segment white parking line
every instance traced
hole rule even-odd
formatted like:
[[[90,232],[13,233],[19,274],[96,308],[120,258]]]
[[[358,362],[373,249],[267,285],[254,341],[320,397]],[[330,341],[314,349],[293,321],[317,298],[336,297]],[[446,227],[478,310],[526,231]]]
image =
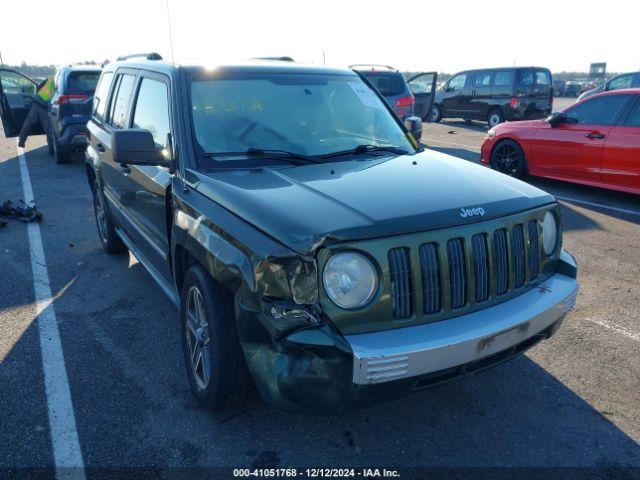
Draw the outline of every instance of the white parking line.
[[[587,205],[599,208],[618,212],[633,215],[640,216],[640,211],[637,211],[615,207],[610,206],[598,203],[567,197],[555,195],[557,199],[567,202],[572,202],[574,203]]]
[[[604,321],[596,320],[588,318],[586,320],[592,323],[596,324],[614,332],[620,334],[638,342],[640,342],[640,334],[635,333],[623,327]]]
[[[85,478],[84,465],[77,432],[75,419],[64,358],[51,291],[39,224],[34,222],[28,224],[28,230],[31,264],[33,275],[37,319],[39,333],[46,398],[53,454],[56,468],[56,479],[76,479],[81,480]],[[34,199],[28,168],[25,160],[23,148],[18,147],[19,165],[23,188],[24,200],[27,204]]]

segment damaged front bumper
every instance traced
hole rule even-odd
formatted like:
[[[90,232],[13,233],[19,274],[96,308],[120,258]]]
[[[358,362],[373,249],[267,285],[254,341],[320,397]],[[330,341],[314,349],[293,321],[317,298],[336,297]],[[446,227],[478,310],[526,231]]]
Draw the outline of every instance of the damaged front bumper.
[[[522,352],[555,333],[567,312],[574,306],[578,291],[574,259],[563,251],[560,270],[540,285],[506,302],[456,318],[414,326],[363,334],[342,336],[330,322],[296,330],[279,338],[275,337],[264,328],[258,328],[257,324],[267,325],[268,318],[256,323],[254,314],[241,311],[239,331],[248,367],[263,398],[275,406],[286,410],[334,413],[398,398],[427,387],[496,365]]]

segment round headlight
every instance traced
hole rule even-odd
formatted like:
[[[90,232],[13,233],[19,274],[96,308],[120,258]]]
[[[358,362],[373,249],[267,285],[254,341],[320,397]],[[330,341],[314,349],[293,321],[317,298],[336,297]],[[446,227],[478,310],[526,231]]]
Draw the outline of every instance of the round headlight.
[[[323,282],[324,288],[332,302],[344,309],[352,309],[362,307],[371,301],[378,288],[378,276],[375,268],[371,261],[363,255],[353,252],[347,252],[333,255],[325,266],[323,274]]]
[[[557,242],[557,224],[556,219],[554,214],[549,211],[544,215],[542,227],[543,239],[543,246],[545,254],[550,255],[554,252]]]

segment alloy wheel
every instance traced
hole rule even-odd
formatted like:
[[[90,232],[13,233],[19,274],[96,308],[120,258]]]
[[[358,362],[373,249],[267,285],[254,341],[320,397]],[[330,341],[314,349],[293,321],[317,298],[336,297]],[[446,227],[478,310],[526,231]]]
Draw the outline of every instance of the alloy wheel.
[[[200,389],[206,389],[210,381],[211,375],[211,350],[208,324],[202,295],[197,286],[191,286],[187,294],[187,318],[185,323],[186,335],[190,366],[195,381]]]
[[[518,150],[512,145],[505,143],[498,147],[494,154],[494,164],[496,169],[502,173],[512,176],[516,176],[519,170],[521,160],[521,156]]]
[[[97,188],[94,188],[94,207],[97,227],[100,238],[104,245],[108,242],[107,236],[107,223],[106,214],[102,200]]]

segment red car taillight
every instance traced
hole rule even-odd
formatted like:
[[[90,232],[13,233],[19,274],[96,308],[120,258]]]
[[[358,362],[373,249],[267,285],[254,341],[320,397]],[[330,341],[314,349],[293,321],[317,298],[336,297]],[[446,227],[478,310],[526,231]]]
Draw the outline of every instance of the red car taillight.
[[[520,105],[519,99],[516,97],[512,97],[510,103],[510,108],[516,110]]]
[[[407,107],[413,106],[414,104],[414,98],[411,94],[411,96],[402,97],[396,100],[396,107],[402,108]]]
[[[88,95],[78,94],[63,94],[58,97],[54,103],[59,105],[64,104],[75,103],[82,102],[88,99]]]

